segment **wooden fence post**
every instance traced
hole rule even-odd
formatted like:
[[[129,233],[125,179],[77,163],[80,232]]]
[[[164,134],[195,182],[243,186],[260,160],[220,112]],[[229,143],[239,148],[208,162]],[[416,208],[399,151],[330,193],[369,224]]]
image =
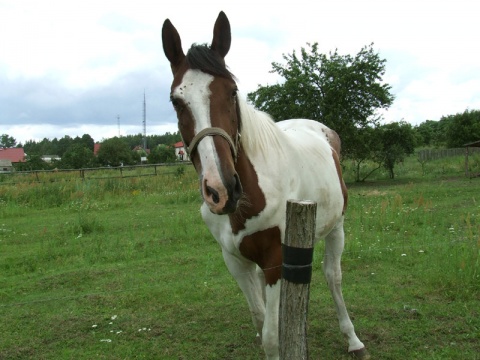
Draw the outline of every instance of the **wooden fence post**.
[[[306,201],[288,200],[286,211],[286,227],[285,240],[282,246],[283,261],[281,287],[279,317],[279,331],[280,359],[285,360],[296,359],[294,360],[308,359],[307,332],[307,319],[310,283],[312,270],[313,250],[315,231],[316,210],[317,204],[312,201]]]

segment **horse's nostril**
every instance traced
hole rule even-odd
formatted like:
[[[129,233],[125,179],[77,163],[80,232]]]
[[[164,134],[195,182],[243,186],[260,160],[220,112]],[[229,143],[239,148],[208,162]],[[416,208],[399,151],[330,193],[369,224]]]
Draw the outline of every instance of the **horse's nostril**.
[[[209,186],[206,186],[207,196],[211,196],[214,203],[217,204],[218,204],[220,200],[218,192],[214,189]]]

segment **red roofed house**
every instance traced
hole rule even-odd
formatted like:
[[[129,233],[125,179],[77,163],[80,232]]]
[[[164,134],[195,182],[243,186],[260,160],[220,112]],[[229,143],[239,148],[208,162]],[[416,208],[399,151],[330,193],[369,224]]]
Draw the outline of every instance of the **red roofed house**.
[[[181,161],[188,161],[190,160],[188,154],[187,155],[184,145],[185,144],[181,141],[174,144],[176,158]]]
[[[9,172],[13,171],[12,163],[25,162],[25,154],[23,148],[4,148],[0,147],[0,172]]]
[[[0,148],[0,160],[9,160],[13,163],[21,162],[25,162],[25,156],[24,149],[22,148]]]

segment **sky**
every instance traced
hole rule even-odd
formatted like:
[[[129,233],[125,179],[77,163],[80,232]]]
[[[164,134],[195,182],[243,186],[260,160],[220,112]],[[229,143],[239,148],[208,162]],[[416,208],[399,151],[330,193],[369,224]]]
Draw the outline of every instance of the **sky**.
[[[391,86],[395,101],[387,111],[382,112],[384,122],[407,121],[413,125],[469,110],[480,109],[480,34],[478,24],[478,6],[474,0],[361,0],[297,0],[289,2],[250,0],[237,1],[81,0],[0,0],[0,134],[12,135],[20,144],[26,141],[90,135],[97,141],[119,135],[134,135],[143,132],[143,101],[145,93],[147,136],[177,131],[176,117],[169,100],[172,73],[162,49],[161,30],[164,19],[169,18],[179,32],[185,53],[192,43],[210,43],[214,24],[219,12],[223,10],[229,18],[232,30],[232,45],[225,61],[238,80],[241,96],[253,91],[259,86],[272,85],[282,80],[270,72],[272,62],[283,62],[282,55],[298,51],[308,43],[319,43],[319,52],[328,53],[337,49],[340,55],[356,55],[362,47],[374,43],[373,47],[386,62],[386,72],[382,80]]]

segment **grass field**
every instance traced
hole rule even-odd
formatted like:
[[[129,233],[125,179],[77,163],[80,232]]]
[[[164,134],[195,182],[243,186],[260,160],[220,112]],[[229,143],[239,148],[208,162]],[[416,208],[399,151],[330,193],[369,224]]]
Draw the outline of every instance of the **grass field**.
[[[200,199],[194,172],[188,167],[183,176],[172,174],[152,177],[35,183],[0,186],[0,359],[263,359],[263,351],[254,342],[254,331],[244,298],[223,264],[220,249],[202,222],[199,212]],[[385,181],[380,172],[370,183],[349,184],[350,198],[346,221],[347,244],[343,259],[345,298],[358,334],[375,359],[480,359],[480,179],[465,179],[462,175],[462,158],[429,164],[424,177],[413,159],[398,168],[396,181]],[[321,272],[322,245],[315,249],[314,270],[310,298],[308,339],[311,359],[347,359],[346,344],[339,331],[332,302]]]

